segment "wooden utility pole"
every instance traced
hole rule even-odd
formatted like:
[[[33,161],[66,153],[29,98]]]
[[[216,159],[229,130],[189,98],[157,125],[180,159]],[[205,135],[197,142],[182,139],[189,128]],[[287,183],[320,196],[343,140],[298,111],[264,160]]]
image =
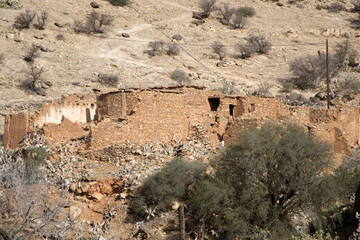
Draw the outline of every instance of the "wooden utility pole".
[[[327,108],[329,111],[330,107],[330,87],[329,70],[329,61],[328,44],[328,39],[326,39],[326,70],[327,86]]]
[[[184,207],[184,203],[180,203],[179,210],[179,222],[180,234],[180,238],[178,239],[183,240],[185,240],[185,234],[186,236],[185,228],[185,224]]]

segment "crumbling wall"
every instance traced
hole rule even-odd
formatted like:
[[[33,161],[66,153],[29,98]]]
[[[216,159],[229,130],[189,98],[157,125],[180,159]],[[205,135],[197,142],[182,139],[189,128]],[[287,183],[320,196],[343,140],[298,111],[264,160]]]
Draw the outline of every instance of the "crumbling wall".
[[[128,110],[126,116],[122,115],[122,119],[113,119],[119,114],[113,114],[111,119],[105,119],[99,122],[92,128],[91,145],[92,149],[99,149],[111,146],[116,144],[121,145],[128,141],[132,143],[143,144],[155,140],[163,142],[170,142],[175,139],[184,141],[188,136],[191,126],[196,125],[202,125],[210,129],[210,119],[215,118],[215,114],[211,113],[208,101],[208,97],[211,92],[199,90],[194,88],[185,88],[165,89],[140,89],[131,93],[131,97],[125,98],[121,96],[124,92],[112,93],[107,97],[99,97],[98,99],[104,99],[107,103],[110,99],[114,101],[109,104],[115,112],[120,113],[125,105],[130,105],[122,103],[124,99],[132,101],[131,106],[137,106],[131,109],[131,115]],[[99,106],[106,105],[99,102]]]
[[[358,145],[360,134],[360,121],[359,108],[353,107],[339,106],[332,110],[288,106],[283,104],[281,98],[265,98],[253,96],[229,96],[223,95],[216,91],[206,91],[203,87],[187,86],[177,86],[177,87],[142,89],[123,89],[105,93],[100,91],[96,94],[92,94],[82,97],[75,95],[64,97],[61,101],[51,102],[44,105],[41,110],[29,117],[22,115],[12,115],[7,116],[5,131],[5,145],[9,148],[15,148],[26,132],[42,128],[48,140],[55,143],[68,141],[81,138],[86,138],[87,148],[94,150],[101,150],[115,145],[136,144],[146,144],[154,141],[170,144],[189,141],[199,141],[206,142],[214,147],[219,146],[223,140],[227,143],[233,140],[240,130],[252,124],[259,125],[269,120],[295,122],[301,125],[311,133],[317,135],[332,144],[335,152],[343,154],[349,154],[352,147]]]
[[[8,149],[13,149],[17,148],[20,142],[21,142],[25,135],[28,131],[29,127],[28,122],[29,122],[29,118],[27,113],[22,113],[20,114],[9,114],[5,117],[4,138],[4,147]]]
[[[34,129],[41,128],[45,125],[50,123],[57,124],[61,124],[63,117],[67,118],[72,122],[85,123],[93,121],[95,119],[96,109],[96,99],[95,95],[91,95],[84,97],[76,95],[62,97],[61,101],[53,101],[46,104],[41,108],[41,110],[32,115],[31,120],[30,127]]]

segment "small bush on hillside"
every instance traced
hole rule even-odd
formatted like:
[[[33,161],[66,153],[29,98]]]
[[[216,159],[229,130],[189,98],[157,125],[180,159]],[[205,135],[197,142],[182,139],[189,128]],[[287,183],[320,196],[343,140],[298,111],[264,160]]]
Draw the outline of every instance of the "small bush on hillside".
[[[290,69],[295,77],[291,81],[294,85],[300,89],[312,89],[318,86],[320,80],[324,77],[326,66],[326,59],[324,54],[317,56],[306,55],[308,56],[297,58],[290,62]]]
[[[202,10],[205,16],[205,17],[209,17],[211,13],[212,12],[216,9],[216,5],[215,5],[217,1],[218,0],[199,0],[198,5],[199,3],[199,6]]]
[[[19,29],[21,29],[30,28],[30,24],[32,23],[36,16],[36,14],[34,11],[26,10],[15,17],[15,22],[14,26]]]
[[[29,147],[24,150],[25,170],[27,175],[29,176],[34,173],[37,173],[38,169],[41,164],[44,164],[46,159],[48,155],[48,151],[43,147]]]
[[[270,88],[271,90],[271,85],[269,83],[263,82],[265,83],[261,83],[258,87],[253,94],[253,95],[260,96],[266,96],[269,92]]]
[[[34,22],[34,26],[36,29],[43,30],[45,25],[48,18],[48,14],[47,12],[42,12],[39,16],[38,13],[36,18],[37,20],[35,24]]]
[[[283,82],[282,83],[282,89],[280,91],[284,93],[288,93],[292,92],[294,88],[294,84],[290,82],[286,81],[285,81]]]
[[[167,45],[167,49],[166,51],[167,55],[171,56],[172,55],[176,56],[180,54],[180,48],[178,44],[174,43],[168,43]]]
[[[226,20],[227,22],[231,22],[230,21],[232,17],[235,12],[236,9],[232,7],[227,3],[223,4],[220,8],[219,6],[219,10],[224,20]]]
[[[315,56],[309,55],[302,57],[297,58],[290,62],[290,69],[294,76],[291,81],[294,85],[301,89],[312,89],[317,87],[321,81],[325,79],[326,73],[326,55],[320,52]],[[351,51],[351,47],[348,41],[337,45],[335,49],[335,54],[329,55],[329,74],[330,80],[339,74],[338,73],[346,67],[345,61],[346,61],[348,55]]]
[[[226,50],[225,45],[220,42],[215,41],[212,45],[211,47],[212,47],[213,52],[217,54],[218,55],[220,60],[223,60],[226,56]]]
[[[105,14],[100,14],[95,11],[93,11],[86,17],[86,21],[85,28],[88,33],[94,32],[92,33],[103,33],[106,27],[112,25],[114,19],[112,16]]]
[[[336,87],[336,90],[339,91],[345,91],[352,92],[358,94],[360,93],[360,78],[355,76],[348,76],[344,79],[340,81],[339,81]]]
[[[117,75],[113,74],[100,74],[99,76],[99,80],[100,84],[112,87],[117,87],[119,81],[119,77]]]
[[[255,52],[254,46],[252,44],[248,44],[238,43],[236,45],[236,50],[239,54],[238,53],[238,57],[243,59],[250,58]]]
[[[242,29],[245,25],[247,21],[247,17],[243,16],[240,12],[236,11],[232,20],[233,24],[234,27],[238,29]]]
[[[24,80],[21,84],[21,88],[25,89],[23,90],[28,90],[35,91],[36,89],[36,84],[42,77],[43,72],[44,74],[44,69],[42,68],[38,68],[32,64],[31,64],[29,68],[30,69],[25,70],[25,74],[27,75],[27,79]]]
[[[161,55],[163,53],[165,44],[164,41],[156,41],[154,42],[149,42],[148,46],[148,50],[144,51],[150,56],[152,56]]]
[[[334,2],[329,6],[328,11],[330,12],[337,13],[344,10],[345,8],[346,7],[342,4],[338,2]]]
[[[246,41],[254,47],[255,52],[262,54],[266,54],[267,53],[271,50],[272,44],[267,40],[266,40],[265,36],[259,35],[250,35],[247,39],[246,37]]]
[[[150,213],[155,214],[159,212],[168,210],[172,205],[174,201],[185,201],[189,187],[197,181],[205,171],[205,165],[198,162],[190,162],[181,158],[175,158],[169,162],[158,172],[148,177],[140,188],[139,197],[135,199],[132,205],[132,209],[136,215],[143,217]]]
[[[360,13],[360,0],[352,0],[351,2],[353,6],[353,12],[355,12]]]
[[[182,85],[185,84],[189,84],[191,83],[191,79],[189,77],[187,73],[180,69],[177,69],[173,71],[171,75],[171,79],[172,79],[178,83]]]
[[[107,0],[114,6],[126,6],[130,4],[130,0]]]
[[[348,66],[351,67],[358,67],[359,65],[359,60],[360,60],[358,52],[356,49],[352,49],[349,51],[348,60]]]
[[[37,45],[33,44],[32,45],[32,46],[28,51],[26,55],[24,56],[23,60],[29,63],[33,63],[34,59],[38,57],[39,56],[38,49],[39,51],[39,47]]]
[[[241,7],[237,9],[236,12],[237,13],[244,17],[253,17],[256,13],[254,8],[252,7]]]

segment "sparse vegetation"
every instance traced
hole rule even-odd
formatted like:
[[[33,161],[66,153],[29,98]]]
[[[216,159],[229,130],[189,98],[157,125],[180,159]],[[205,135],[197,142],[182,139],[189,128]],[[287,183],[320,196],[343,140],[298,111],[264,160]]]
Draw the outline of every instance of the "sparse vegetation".
[[[360,0],[352,0],[351,3],[353,6],[353,12],[355,12],[360,13]]]
[[[25,72],[28,77],[22,84],[22,88],[26,89],[24,90],[28,90],[35,91],[36,89],[36,84],[41,78],[44,71],[44,69],[43,68],[39,68],[31,64],[29,67],[29,69],[25,71]]]
[[[27,53],[24,57],[23,60],[29,63],[33,63],[35,58],[37,58],[39,56],[39,52],[38,54],[39,47],[37,45],[33,44],[32,45],[30,49],[29,49]]]
[[[212,11],[216,10],[216,5],[215,5],[217,1],[218,0],[199,0],[198,5],[199,3],[199,7],[202,9],[203,13],[204,18],[205,17],[209,17]]]
[[[325,78],[326,70],[326,57],[325,53],[319,52],[317,56],[313,56],[309,55],[304,57],[297,58],[290,62],[290,69],[295,77],[290,80],[296,86],[301,89],[311,89],[315,88],[319,85],[320,81]],[[349,42],[345,40],[345,42],[336,46],[335,50],[335,54],[329,55],[329,75],[330,79],[338,75],[339,71],[345,68],[345,63],[347,56],[351,49]]]
[[[332,3],[331,3],[328,9],[329,12],[337,13],[344,10],[345,9],[344,5],[338,2],[334,2]]]
[[[253,17],[256,13],[254,8],[252,7],[248,7],[244,6],[246,7],[241,7],[236,10],[236,13],[244,17]]]
[[[212,47],[213,52],[219,56],[220,61],[222,61],[226,56],[226,50],[225,45],[220,42],[215,41],[212,45],[211,47]]]
[[[219,6],[219,10],[222,16],[225,21],[230,22],[230,21],[232,18],[233,14],[234,14],[236,9],[232,7],[229,7],[231,6],[227,3],[224,3],[220,8]]]
[[[351,92],[357,94],[359,94],[360,92],[360,78],[353,75],[349,75],[351,76],[347,76],[342,80],[341,80],[337,83],[336,90],[339,91],[344,91]]]
[[[25,170],[26,176],[30,177],[33,175],[38,173],[39,167],[40,165],[44,164],[46,159],[48,155],[48,152],[46,148],[42,147],[31,147],[24,149],[24,154]]]
[[[59,224],[57,217],[68,200],[61,197],[67,192],[59,180],[56,187],[54,181],[46,178],[46,174],[43,169],[39,169],[39,160],[42,161],[44,157],[42,147],[36,148],[37,147],[25,150],[27,154],[28,160],[24,159],[21,153],[17,153],[12,155],[7,151],[0,149],[0,187],[1,191],[0,198],[0,238],[17,240],[24,239],[35,239],[40,236],[46,238],[58,236],[63,229],[58,229]],[[36,168],[36,171],[28,171],[32,167]],[[26,165],[30,160],[33,165]]]
[[[117,75],[113,74],[99,74],[99,82],[103,85],[109,86],[112,87],[117,87],[119,81],[119,77]]]
[[[176,56],[180,54],[180,49],[178,45],[179,44],[173,43],[168,43],[167,46],[167,55],[171,56],[172,55]]]
[[[285,93],[289,93],[293,91],[294,87],[294,84],[290,82],[286,81],[285,81],[283,82],[282,83],[282,87],[281,92]]]
[[[154,56],[161,55],[166,53],[167,55],[172,56],[172,55],[176,56],[180,54],[180,48],[178,44],[176,43],[167,43],[166,45],[164,41],[155,41],[153,42],[149,42],[148,47],[148,49],[143,52],[145,53],[152,57]]]
[[[178,69],[174,70],[171,74],[171,79],[172,79],[181,85],[185,84],[189,84],[191,83],[191,79],[189,77],[187,73],[180,69]]]
[[[245,25],[247,20],[247,18],[242,15],[238,12],[235,12],[234,16],[232,20],[233,22],[233,26],[238,29],[242,29]]]
[[[85,30],[87,33],[103,33],[106,27],[112,25],[113,21],[114,20],[112,16],[105,14],[100,14],[95,11],[93,11],[86,17],[86,21]]]
[[[39,16],[37,13],[37,22],[33,24],[36,29],[43,30],[45,25],[48,18],[48,14],[47,12],[42,12]]]
[[[94,9],[91,13],[86,16],[86,19],[85,24],[79,20],[74,20],[74,31],[77,33],[84,33],[88,34],[93,33],[97,34],[98,33],[104,33],[105,29],[110,26],[112,25],[114,18],[111,16],[107,14],[99,14]]]
[[[130,4],[130,0],[107,0],[114,6],[119,6],[123,7],[128,5]]]
[[[153,42],[149,42],[148,46],[148,50],[147,50],[144,52],[151,56],[161,55],[163,53],[164,49],[164,45],[165,45],[164,41],[157,41]]]
[[[252,45],[255,51],[256,52],[260,54],[264,54],[268,53],[271,49],[272,46],[270,42],[262,35],[251,35],[246,39],[247,43]]]
[[[30,24],[32,23],[36,16],[36,14],[34,11],[26,10],[25,11],[20,13],[20,14],[16,16],[15,21],[15,22],[14,26],[19,29],[23,29],[30,28]]]
[[[243,59],[250,58],[255,52],[254,46],[251,44],[247,44],[237,43],[236,46],[236,50],[239,54],[237,55],[238,57]]]
[[[271,90],[271,85],[269,83],[265,82],[264,82],[260,84],[253,94],[253,95],[262,96],[266,96],[269,92],[270,88]]]

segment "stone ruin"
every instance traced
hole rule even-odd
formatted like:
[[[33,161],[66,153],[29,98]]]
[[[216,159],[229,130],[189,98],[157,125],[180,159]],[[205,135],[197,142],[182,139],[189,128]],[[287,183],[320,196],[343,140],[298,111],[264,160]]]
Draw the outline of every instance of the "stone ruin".
[[[45,136],[47,141],[55,145],[62,144],[72,141],[82,141],[84,146],[82,152],[91,158],[100,159],[106,157],[115,157],[108,153],[110,148],[119,155],[125,150],[121,146],[135,145],[142,147],[145,153],[147,146],[161,146],[163,151],[171,151],[175,155],[183,150],[190,151],[195,147],[205,155],[232,141],[240,130],[247,127],[251,124],[259,125],[268,120],[296,122],[312,133],[317,135],[331,144],[335,153],[341,154],[349,154],[354,146],[358,146],[360,134],[359,123],[360,118],[359,107],[351,107],[343,104],[329,110],[322,108],[313,108],[302,106],[292,106],[284,105],[281,98],[249,96],[224,95],[217,91],[208,91],[204,87],[194,86],[173,86],[171,87],[136,88],[107,91],[95,89],[91,94],[84,96],[73,95],[65,96],[59,101],[54,101],[44,104],[40,109],[33,113],[26,112],[10,114],[5,117],[4,140],[5,148],[12,149],[17,148],[26,134],[40,131]],[[187,143],[192,142],[191,148]]]

